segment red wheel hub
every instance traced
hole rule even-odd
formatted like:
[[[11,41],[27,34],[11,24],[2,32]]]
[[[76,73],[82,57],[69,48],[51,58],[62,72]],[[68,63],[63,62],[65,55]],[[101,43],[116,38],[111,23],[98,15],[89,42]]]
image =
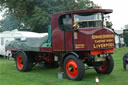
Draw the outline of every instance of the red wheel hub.
[[[17,65],[20,70],[22,69],[24,65],[23,61],[23,57],[22,56],[18,56],[17,61]]]
[[[75,78],[78,74],[78,67],[77,63],[73,60],[68,60],[66,64],[66,69],[67,73],[71,78]]]
[[[98,69],[103,72],[107,70],[108,66],[108,60],[105,60],[103,65],[99,66]]]

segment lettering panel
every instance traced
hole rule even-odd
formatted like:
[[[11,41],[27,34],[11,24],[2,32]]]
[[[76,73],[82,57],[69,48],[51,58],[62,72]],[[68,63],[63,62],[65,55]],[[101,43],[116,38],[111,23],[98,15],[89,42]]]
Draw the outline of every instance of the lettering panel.
[[[94,50],[95,49],[100,48],[105,48],[114,47],[115,46],[114,41],[114,35],[112,34],[108,34],[104,35],[92,35],[93,45]]]

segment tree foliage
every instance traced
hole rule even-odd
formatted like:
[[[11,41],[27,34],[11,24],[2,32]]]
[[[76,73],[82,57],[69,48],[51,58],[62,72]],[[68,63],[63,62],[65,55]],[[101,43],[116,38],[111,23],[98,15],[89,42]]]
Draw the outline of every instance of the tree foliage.
[[[48,24],[50,24],[50,18],[51,14],[64,11],[75,10],[82,9],[86,9],[92,6],[93,5],[94,5],[92,1],[88,0],[0,0],[0,3],[1,7],[6,8],[8,8],[9,12],[17,17],[22,20],[26,27],[30,27],[31,29],[31,31],[35,31],[40,32],[44,31],[44,32],[48,29],[46,29]]]
[[[16,17],[13,15],[12,15],[5,13],[4,16],[5,16],[4,19],[0,20],[0,31],[3,31],[16,29],[20,29],[21,26],[19,18],[18,20],[17,17]]]

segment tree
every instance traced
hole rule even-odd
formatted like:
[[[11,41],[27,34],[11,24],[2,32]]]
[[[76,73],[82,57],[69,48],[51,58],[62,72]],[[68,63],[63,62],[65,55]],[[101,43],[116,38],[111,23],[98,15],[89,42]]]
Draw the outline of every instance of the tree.
[[[16,18],[16,17],[11,15],[7,15],[5,18],[0,21],[0,24],[1,28],[0,26],[1,31],[12,30],[17,28],[19,23],[19,22]]]
[[[11,31],[9,30],[19,29],[17,30],[25,29],[24,24],[23,24],[21,19],[17,19],[19,18],[11,14],[6,11],[5,11],[3,15],[4,18],[1,20],[0,21],[0,31],[4,31],[8,30]]]
[[[42,32],[42,31],[46,32],[47,28],[47,25],[50,24],[50,18],[51,14],[64,11],[75,10],[82,9],[86,9],[94,5],[92,1],[88,0],[0,0],[0,3],[1,7],[8,8],[10,13],[16,16],[17,17],[19,18],[17,19],[22,19],[23,22],[26,27],[30,27],[31,31]]]

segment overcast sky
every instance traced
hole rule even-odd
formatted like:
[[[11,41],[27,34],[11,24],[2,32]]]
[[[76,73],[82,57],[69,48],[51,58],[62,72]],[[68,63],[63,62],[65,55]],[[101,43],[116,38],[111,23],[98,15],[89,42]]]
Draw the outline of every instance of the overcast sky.
[[[113,9],[113,13],[111,14],[110,15],[111,20],[113,24],[113,28],[116,30],[117,28],[117,30],[125,27],[123,26],[127,24],[128,24],[128,0],[91,0],[95,2],[94,3],[98,4],[98,5],[103,7],[101,8],[108,9]]]

